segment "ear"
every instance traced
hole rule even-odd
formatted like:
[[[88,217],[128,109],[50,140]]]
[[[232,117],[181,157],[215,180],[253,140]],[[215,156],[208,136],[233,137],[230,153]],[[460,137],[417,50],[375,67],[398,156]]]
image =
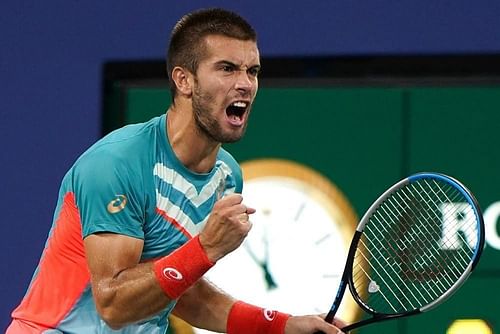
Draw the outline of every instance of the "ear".
[[[193,76],[187,69],[177,66],[172,70],[172,78],[176,85],[178,92],[182,95],[184,95],[190,97],[192,94],[193,80]]]

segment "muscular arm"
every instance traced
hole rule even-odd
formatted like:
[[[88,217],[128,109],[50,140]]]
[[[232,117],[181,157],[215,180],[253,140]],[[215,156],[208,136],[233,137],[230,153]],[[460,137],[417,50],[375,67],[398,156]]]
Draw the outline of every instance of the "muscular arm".
[[[111,327],[116,329],[149,317],[156,314],[166,307],[172,301],[167,296],[157,280],[153,268],[153,263],[139,263],[143,247],[143,241],[139,239],[122,235],[110,233],[98,233],[87,236],[84,241],[87,260],[91,275],[92,290],[98,312],[106,323]],[[215,262],[219,259],[239,246],[250,229],[251,225],[248,221],[248,215],[256,211],[243,205],[241,195],[233,194],[225,197],[216,203],[205,227],[200,234],[200,243],[210,261]],[[227,298],[203,283],[195,284],[185,299],[195,300],[194,304],[203,304],[214,305]],[[195,314],[191,316],[185,314],[184,318],[190,317],[198,323],[200,317]],[[204,313],[209,306],[204,306],[198,314]],[[231,304],[227,305],[226,301],[227,313]]]
[[[193,326],[219,332],[226,332],[226,328],[227,318],[231,307],[235,301],[234,299],[220,290],[206,279],[203,278],[189,289],[184,294],[179,300],[174,309],[173,314],[184,320]],[[200,303],[200,299],[205,302]]]
[[[85,247],[91,275],[91,280],[94,297],[99,314],[112,328],[117,329],[129,324],[149,317],[159,312],[166,307],[171,300],[167,297],[159,285],[152,269],[152,263],[139,263],[143,245],[142,240],[110,233],[101,233],[88,236],[85,240]],[[202,278],[184,293],[178,301],[173,313],[194,326],[225,333],[229,312],[235,300],[206,280]],[[321,330],[325,333],[336,334],[337,328],[323,321],[319,316],[291,317],[287,323],[285,334],[300,334],[311,333]]]
[[[236,300],[223,292],[207,280],[202,278],[185,293],[180,299],[174,309],[173,313],[193,326],[217,332],[226,333],[228,318],[231,308]],[[291,316],[286,323],[285,334],[310,334],[320,331],[326,334],[338,334],[342,332],[338,329],[345,326],[345,323],[338,319],[335,320],[333,325],[325,322],[321,316],[313,315],[308,315],[304,316]],[[200,297],[204,302],[200,304]]]
[[[170,301],[159,286],[152,269],[152,263],[145,263],[139,264],[143,246],[142,240],[122,235],[107,233],[100,233],[87,236],[84,241],[86,254],[91,276],[92,289],[98,312],[110,327],[116,329],[156,314],[166,307]]]

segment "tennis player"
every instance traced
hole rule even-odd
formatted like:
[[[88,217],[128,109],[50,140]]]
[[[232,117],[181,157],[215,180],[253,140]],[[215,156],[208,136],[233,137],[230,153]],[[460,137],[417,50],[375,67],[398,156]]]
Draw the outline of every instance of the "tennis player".
[[[338,328],[325,322],[320,316],[292,316],[277,311],[265,309],[236,300],[211,284],[202,277],[217,261],[240,245],[251,228],[249,217],[255,210],[243,203],[241,168],[230,154],[221,148],[221,144],[238,141],[244,134],[257,90],[260,61],[255,32],[251,26],[237,14],[221,9],[208,9],[187,14],[177,23],[172,32],[167,59],[167,66],[173,99],[172,105],[166,113],[145,123],[126,126],[106,136],[81,155],[63,179],[52,226],[40,261],[24,298],[12,314],[12,322],[7,330],[7,334],[28,333],[166,333],[168,326],[168,315],[172,312],[192,325],[213,331],[237,334],[292,334],[313,333],[320,330],[328,334],[338,334]]]

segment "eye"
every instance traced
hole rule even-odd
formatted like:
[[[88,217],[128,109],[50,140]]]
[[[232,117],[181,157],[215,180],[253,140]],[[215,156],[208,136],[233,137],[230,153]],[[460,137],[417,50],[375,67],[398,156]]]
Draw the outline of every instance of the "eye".
[[[234,70],[234,66],[228,65],[222,65],[221,67],[222,71],[227,72],[233,72]]]
[[[259,72],[260,72],[260,68],[256,67],[255,67],[248,69],[248,72],[250,75],[255,77],[258,76]]]

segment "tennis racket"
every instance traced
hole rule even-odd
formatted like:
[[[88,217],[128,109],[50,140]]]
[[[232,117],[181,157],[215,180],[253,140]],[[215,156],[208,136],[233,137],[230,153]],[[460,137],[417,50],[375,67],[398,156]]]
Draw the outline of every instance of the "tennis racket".
[[[372,323],[426,312],[444,301],[460,287],[478,263],[484,244],[484,223],[478,203],[470,191],[458,181],[446,175],[434,173],[419,173],[399,181],[382,194],[371,206],[362,218],[358,225],[349,249],[348,256],[334,302],[324,321],[332,323],[348,284],[352,295],[357,304],[371,316],[342,328],[345,333],[356,328]]]

